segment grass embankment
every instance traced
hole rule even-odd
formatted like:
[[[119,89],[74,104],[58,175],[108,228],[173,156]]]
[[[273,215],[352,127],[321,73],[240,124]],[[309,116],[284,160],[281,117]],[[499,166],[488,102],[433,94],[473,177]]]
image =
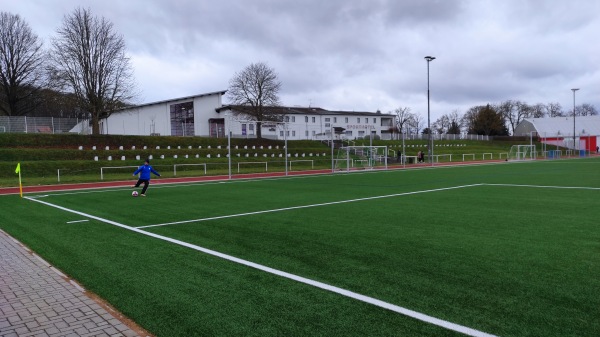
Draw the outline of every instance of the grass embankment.
[[[88,135],[0,134],[0,187],[17,185],[14,172],[17,162],[21,162],[24,186],[32,185],[65,183],[92,182],[100,180],[102,167],[138,166],[145,158],[152,158],[152,165],[163,173],[163,177],[182,176],[215,175],[228,173],[228,159],[227,138],[171,137]],[[268,171],[285,171],[285,145],[284,141],[248,139],[231,139],[233,168],[240,173],[265,172],[265,165],[251,164],[246,162],[266,162]],[[434,152],[438,162],[491,159],[499,159],[501,153],[507,153],[514,142],[507,142],[455,140],[457,141],[435,141]],[[297,141],[288,141],[288,153],[290,160],[294,160],[293,170],[331,168],[331,148],[320,141]],[[427,152],[427,140],[405,140],[404,152],[408,156],[416,156],[418,151]],[[103,180],[122,180],[131,178],[131,168],[106,170],[102,175]],[[402,142],[375,140],[372,145],[389,147],[390,163],[394,162],[397,151],[402,151]],[[369,141],[353,141],[351,145],[368,145]],[[338,156],[336,149],[333,155]]]

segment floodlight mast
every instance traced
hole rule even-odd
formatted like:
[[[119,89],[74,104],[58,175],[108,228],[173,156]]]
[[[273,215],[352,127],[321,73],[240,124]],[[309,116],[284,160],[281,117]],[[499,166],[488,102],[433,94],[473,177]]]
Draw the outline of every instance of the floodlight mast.
[[[575,101],[575,92],[579,90],[579,88],[574,88],[572,89],[571,89],[573,93],[573,142],[573,150],[576,150],[576,128],[575,121],[576,115],[575,110],[576,106]]]
[[[433,166],[433,141],[430,120],[430,97],[429,74],[429,63],[437,58],[430,56],[426,56],[424,57],[427,62],[427,100],[428,122],[428,159],[431,165]]]

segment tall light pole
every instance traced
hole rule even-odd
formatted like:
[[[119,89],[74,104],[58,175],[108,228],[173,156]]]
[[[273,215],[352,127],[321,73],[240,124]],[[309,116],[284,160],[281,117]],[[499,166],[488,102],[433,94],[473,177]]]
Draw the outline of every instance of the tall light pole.
[[[571,89],[573,93],[573,142],[574,140],[573,146],[573,150],[577,149],[576,148],[576,135],[575,116],[576,116],[575,109],[576,105],[575,104],[575,92],[580,89],[578,88],[575,88]]]
[[[435,57],[429,56],[425,56],[425,60],[427,61],[427,94],[428,116],[428,135],[429,139],[428,144],[428,156],[430,164],[433,165],[433,161],[432,157],[433,153],[433,143],[431,127],[430,122],[430,98],[429,77],[429,63],[434,60],[435,60]]]

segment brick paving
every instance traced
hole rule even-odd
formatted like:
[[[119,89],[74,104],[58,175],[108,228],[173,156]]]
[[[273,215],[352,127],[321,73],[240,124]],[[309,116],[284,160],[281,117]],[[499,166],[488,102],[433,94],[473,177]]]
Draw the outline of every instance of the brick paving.
[[[27,336],[37,337],[80,336],[145,336],[139,334],[86,294],[83,288],[43,260],[6,233],[0,229],[0,337]]]

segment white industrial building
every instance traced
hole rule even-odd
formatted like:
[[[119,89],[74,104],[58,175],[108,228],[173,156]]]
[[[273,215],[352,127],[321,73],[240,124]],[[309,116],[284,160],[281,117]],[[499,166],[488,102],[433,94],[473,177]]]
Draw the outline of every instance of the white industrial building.
[[[555,145],[571,149],[586,150],[595,152],[598,145],[600,136],[600,116],[576,116],[574,120],[572,115],[567,117],[528,118],[519,123],[514,132],[514,136],[529,136],[538,137],[540,141],[549,145]]]
[[[227,130],[231,131],[233,137],[244,138],[256,138],[258,124],[241,111],[243,106],[222,105],[222,97],[227,91],[218,91],[209,93],[138,105],[114,112],[110,117],[101,121],[101,132],[105,134],[132,135],[200,136],[221,138],[227,136]],[[393,132],[395,115],[376,112],[331,111],[314,107],[270,107],[269,113],[278,115],[281,122],[261,122],[262,138],[298,140],[311,140],[330,139],[334,130],[334,138],[353,139],[373,136],[383,139],[390,139]],[[87,132],[79,124],[71,132]]]

